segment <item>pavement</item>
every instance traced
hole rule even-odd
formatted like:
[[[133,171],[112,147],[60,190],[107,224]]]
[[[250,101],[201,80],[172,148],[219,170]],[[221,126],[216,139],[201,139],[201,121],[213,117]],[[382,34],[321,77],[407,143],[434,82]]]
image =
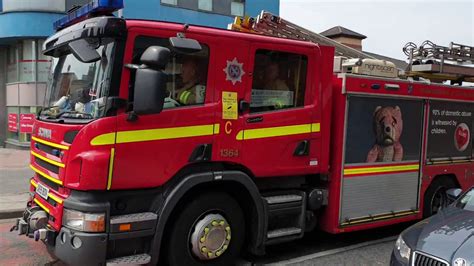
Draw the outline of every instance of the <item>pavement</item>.
[[[18,232],[10,232],[11,227],[14,223],[16,219],[5,219],[0,221],[0,246],[2,250],[0,257],[0,265],[34,265],[63,266],[65,265],[56,259],[50,256],[46,249],[46,246],[40,241],[37,242],[32,239],[28,239],[25,235],[18,236]]]
[[[33,172],[29,167],[30,154],[28,150],[19,150],[0,148],[0,219],[12,218],[21,216],[24,210],[26,202],[28,198],[29,179],[33,176]]]

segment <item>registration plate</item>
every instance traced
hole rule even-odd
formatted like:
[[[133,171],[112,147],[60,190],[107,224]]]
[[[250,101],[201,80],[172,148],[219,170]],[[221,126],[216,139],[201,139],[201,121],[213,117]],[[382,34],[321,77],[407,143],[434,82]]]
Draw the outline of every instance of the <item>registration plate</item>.
[[[48,198],[49,189],[43,185],[39,183],[38,184],[38,185],[36,189],[36,193],[42,197],[43,198],[47,200]]]

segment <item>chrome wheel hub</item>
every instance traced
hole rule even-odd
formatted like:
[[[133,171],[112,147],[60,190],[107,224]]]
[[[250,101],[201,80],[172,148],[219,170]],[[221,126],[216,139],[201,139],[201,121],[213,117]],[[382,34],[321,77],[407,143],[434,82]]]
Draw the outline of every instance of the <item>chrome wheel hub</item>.
[[[192,234],[190,239],[193,254],[202,260],[211,260],[220,257],[228,248],[231,238],[231,229],[226,219],[221,214],[207,214],[196,222],[195,226],[192,230]]]

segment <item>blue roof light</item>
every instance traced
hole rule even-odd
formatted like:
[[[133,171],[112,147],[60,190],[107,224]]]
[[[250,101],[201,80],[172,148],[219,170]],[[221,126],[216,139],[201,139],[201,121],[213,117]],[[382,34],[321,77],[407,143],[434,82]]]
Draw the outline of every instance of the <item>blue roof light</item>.
[[[123,8],[124,7],[123,0],[94,0],[89,3],[69,13],[69,14],[54,22],[54,29],[58,30],[78,22],[85,19],[88,15],[92,14],[101,13],[101,14],[106,13],[111,13]]]

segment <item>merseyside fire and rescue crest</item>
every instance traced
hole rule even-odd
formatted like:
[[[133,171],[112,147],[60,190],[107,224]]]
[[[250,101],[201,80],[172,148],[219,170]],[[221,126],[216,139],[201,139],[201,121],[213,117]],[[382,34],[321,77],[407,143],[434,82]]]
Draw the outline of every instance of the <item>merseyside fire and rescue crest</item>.
[[[243,69],[243,63],[239,63],[235,57],[232,61],[227,61],[227,65],[223,70],[226,74],[226,81],[231,81],[234,86],[237,82],[242,82],[242,77],[245,73]]]

